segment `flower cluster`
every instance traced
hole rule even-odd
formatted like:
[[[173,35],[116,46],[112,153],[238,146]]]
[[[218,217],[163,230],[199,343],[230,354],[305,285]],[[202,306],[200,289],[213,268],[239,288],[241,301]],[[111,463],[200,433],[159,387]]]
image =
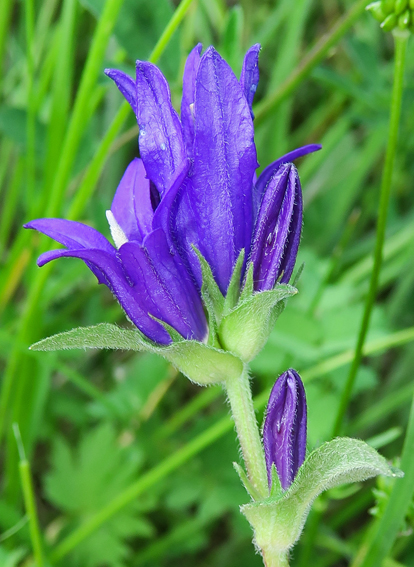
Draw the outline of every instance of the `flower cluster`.
[[[130,320],[151,340],[162,345],[172,341],[165,325],[172,327],[184,338],[205,342],[209,332],[201,295],[202,275],[196,249],[206,259],[221,292],[225,295],[239,254],[244,249],[245,259],[241,275],[241,282],[250,262],[254,268],[254,291],[271,290],[277,282],[288,282],[293,270],[300,238],[302,219],[301,189],[297,170],[290,161],[320,148],[314,144],[300,148],[275,161],[256,178],[257,160],[254,139],[252,103],[259,79],[258,58],[260,46],[255,44],[245,55],[240,81],[212,46],[202,56],[200,43],[190,52],[184,71],[181,119],[173,108],[168,84],[160,70],[152,63],[137,61],[135,79],[118,70],[106,70],[135,112],[139,128],[139,156],[130,163],[119,185],[107,216],[115,247],[99,232],[78,222],[59,219],[40,219],[29,222],[25,227],[38,230],[62,244],[67,248],[47,252],[38,259],[39,266],[59,257],[82,258],[101,283],[106,284],[118,300]]]
[[[366,9],[371,12],[374,18],[381,23],[381,28],[385,31],[391,31],[395,29],[406,30],[410,30],[413,34],[414,30],[414,0],[378,0],[368,5]]]

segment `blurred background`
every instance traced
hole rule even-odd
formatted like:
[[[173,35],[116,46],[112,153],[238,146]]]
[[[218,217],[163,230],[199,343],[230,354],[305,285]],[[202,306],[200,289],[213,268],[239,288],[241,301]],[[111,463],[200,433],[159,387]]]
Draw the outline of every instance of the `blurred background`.
[[[29,344],[54,333],[106,321],[128,326],[125,316],[107,289],[100,285],[80,260],[65,259],[39,270],[35,258],[51,244],[46,237],[22,229],[22,223],[37,217],[55,216],[80,220],[110,236],[105,215],[125,167],[138,153],[135,117],[103,70],[112,66],[134,74],[134,60],[153,58],[169,80],[175,107],[179,109],[184,59],[197,42],[215,46],[238,75],[246,48],[261,42],[260,82],[256,97],[256,140],[259,161],[263,167],[284,153],[306,143],[323,143],[323,150],[298,162],[305,202],[303,238],[297,265],[305,262],[298,295],[289,301],[265,348],[252,364],[254,392],[262,401],[280,373],[290,366],[301,372],[308,396],[310,450],[330,438],[341,392],[349,370],[370,275],[393,72],[393,41],[363,9],[368,2],[345,0],[186,0],[171,21],[178,2],[163,0],[1,0],[0,19],[0,371],[2,375],[0,405],[1,474],[0,521],[0,565],[6,567],[56,564],[63,567],[218,566],[254,567],[262,564],[252,545],[250,528],[238,507],[249,500],[231,464],[241,459],[222,389],[199,389],[157,356],[105,351],[41,353],[28,352]],[[406,85],[379,295],[367,340],[367,354],[360,369],[345,425],[345,433],[368,441],[390,460],[399,461],[413,391],[414,339],[414,44],[411,40],[407,60]],[[292,556],[293,567],[345,566],[351,562],[382,515],[394,481],[379,480],[332,490],[316,501],[303,536]],[[34,559],[19,470],[26,470],[31,465],[39,526],[38,542],[49,558],[42,564]],[[414,566],[414,509],[411,505],[385,567]],[[27,460],[17,449],[12,423],[19,425]],[[153,50],[168,24],[174,33]],[[257,415],[262,420],[263,400]]]

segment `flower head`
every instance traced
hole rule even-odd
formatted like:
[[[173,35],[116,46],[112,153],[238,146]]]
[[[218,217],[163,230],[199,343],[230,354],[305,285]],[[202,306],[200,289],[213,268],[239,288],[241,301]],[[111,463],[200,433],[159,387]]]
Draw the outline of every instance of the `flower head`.
[[[304,461],[306,452],[307,416],[306,396],[303,384],[299,375],[295,370],[291,369],[282,374],[274,385],[269,398],[263,430],[263,438],[268,476],[269,488],[272,481],[272,465],[275,465],[282,488],[286,490],[292,483],[300,467]]]
[[[159,69],[150,63],[137,62],[135,81],[123,72],[111,69],[105,73],[113,79],[135,112],[140,130],[139,140],[140,152],[148,175],[162,195],[166,179],[170,179],[178,164],[187,156],[191,161],[190,171],[177,191],[169,213],[169,225],[174,243],[185,264],[190,268],[200,288],[202,279],[199,261],[194,251],[195,246],[208,262],[221,292],[225,295],[239,254],[244,248],[246,259],[242,275],[250,258],[255,264],[256,289],[259,291],[273,287],[281,274],[283,282],[288,281],[293,269],[300,237],[302,214],[300,186],[296,171],[290,167],[288,186],[275,187],[275,178],[280,167],[299,157],[320,149],[318,145],[309,145],[289,153],[268,166],[257,179],[255,172],[258,166],[254,136],[252,104],[259,80],[258,58],[260,49],[259,43],[250,48],[245,56],[239,81],[227,63],[212,46],[201,55],[202,45],[198,44],[189,55],[184,69],[181,123],[172,107],[167,84]],[[269,246],[264,250],[263,234],[268,238],[270,231],[266,224],[273,226],[272,231],[276,235],[279,225],[276,221],[280,211],[284,233],[277,237],[277,251],[272,246],[272,255],[268,257]],[[285,193],[293,206],[283,205]],[[261,282],[265,271],[265,283]]]
[[[239,81],[224,59],[210,46],[202,56],[200,43],[190,53],[184,70],[181,118],[173,108],[168,83],[159,69],[153,63],[137,61],[135,79],[116,69],[105,70],[134,110],[138,122],[140,159],[133,160],[124,174],[107,215],[115,247],[100,233],[80,223],[59,219],[38,219],[24,226],[44,233],[64,245],[67,249],[47,252],[38,259],[39,266],[63,256],[82,258],[99,280],[111,289],[132,322],[151,340],[164,345],[172,341],[163,323],[172,327],[185,338],[205,341],[208,330],[201,296],[202,274],[196,248],[209,264],[220,291],[225,296],[240,252],[245,252],[240,279],[242,282],[248,263],[254,262],[254,291],[270,290],[279,281],[288,282],[295,262],[302,222],[301,190],[296,169],[289,162],[321,147],[313,145],[300,148],[275,161],[256,178],[257,160],[254,136],[252,105],[259,78],[258,61],[260,47],[257,43],[246,53]]]

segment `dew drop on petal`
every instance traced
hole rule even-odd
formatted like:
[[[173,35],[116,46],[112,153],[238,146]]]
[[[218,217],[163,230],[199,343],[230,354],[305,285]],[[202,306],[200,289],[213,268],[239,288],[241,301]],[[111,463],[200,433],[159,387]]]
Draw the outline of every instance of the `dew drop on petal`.
[[[161,143],[160,147],[161,149],[162,150],[166,150],[166,146],[165,143]]]
[[[256,92],[257,88],[257,84],[252,83],[250,87],[250,91],[254,93]]]

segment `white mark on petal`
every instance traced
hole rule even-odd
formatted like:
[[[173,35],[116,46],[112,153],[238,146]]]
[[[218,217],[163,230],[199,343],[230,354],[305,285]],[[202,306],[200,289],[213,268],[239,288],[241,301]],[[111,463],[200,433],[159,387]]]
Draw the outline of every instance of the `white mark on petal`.
[[[111,210],[107,210],[106,215],[109,225],[112,237],[116,247],[119,249],[122,245],[129,241],[128,239],[116,220]]]

